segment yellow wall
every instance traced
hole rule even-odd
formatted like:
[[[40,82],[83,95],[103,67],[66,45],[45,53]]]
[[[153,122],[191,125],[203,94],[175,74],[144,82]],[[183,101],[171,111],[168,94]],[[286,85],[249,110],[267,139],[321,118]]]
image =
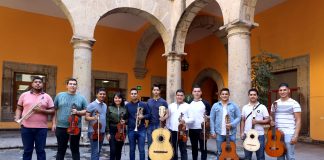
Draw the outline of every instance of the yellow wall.
[[[66,90],[64,81],[68,78],[72,76],[73,56],[73,48],[70,42],[73,33],[69,22],[65,19],[56,18],[2,7],[0,7],[0,60],[0,75],[2,75],[2,67],[3,61],[11,61],[25,63],[52,65],[57,67],[56,93]],[[128,73],[128,89],[138,85],[142,86],[141,96],[151,96],[151,75],[166,77],[166,59],[162,56],[164,49],[162,41],[158,40],[152,47],[149,52],[147,59],[147,67],[150,68],[144,80],[140,80],[136,79],[133,71],[135,59],[137,43],[141,36],[147,25],[145,25],[137,32],[132,32],[100,26],[97,26],[95,33],[96,42],[94,46],[92,64],[93,70]],[[0,128],[6,128],[19,127],[11,123],[0,123]],[[0,78],[0,85],[2,91],[2,78]]]
[[[297,0],[288,0],[280,5],[257,15],[255,21],[261,25],[252,31],[252,53],[255,54],[259,52],[259,49],[265,50],[269,52],[278,54],[284,58],[296,57],[297,56],[309,54],[310,58],[310,128],[310,137],[316,140],[324,140],[324,136],[323,132],[324,128],[324,95],[323,93],[324,87],[321,82],[323,81],[324,77],[324,53],[323,55],[324,49],[324,19],[323,21],[324,11],[322,8],[324,1],[318,0],[309,1]]]

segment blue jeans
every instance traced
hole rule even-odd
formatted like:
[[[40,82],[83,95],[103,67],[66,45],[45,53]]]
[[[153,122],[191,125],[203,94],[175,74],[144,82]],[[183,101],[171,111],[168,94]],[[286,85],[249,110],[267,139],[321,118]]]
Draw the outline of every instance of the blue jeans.
[[[222,151],[221,144],[226,141],[226,137],[225,135],[221,135],[217,134],[216,140],[217,150],[218,150],[217,159],[218,159]],[[234,134],[232,135],[230,135],[230,141],[233,141],[235,144],[236,139],[236,135]]]
[[[144,148],[145,146],[146,130],[144,129],[136,132],[134,131],[133,130],[128,132],[128,136],[130,148],[130,152],[129,156],[130,160],[135,160],[135,154],[136,140],[138,144],[139,153],[140,157],[140,160],[145,160],[145,150]]]
[[[37,160],[46,160],[46,154],[45,150],[47,134],[47,128],[26,128],[22,126],[21,127],[21,134],[23,146],[24,147],[23,160],[31,160],[34,148],[34,143],[37,156]]]
[[[295,160],[295,146],[294,144],[290,144],[290,142],[293,136],[293,134],[285,134],[284,137],[284,141],[286,149],[286,153],[282,156],[277,158],[277,160],[285,160],[285,156],[287,160]]]
[[[103,140],[101,141],[99,141],[99,151],[98,148],[98,140],[93,140],[92,137],[93,132],[88,132],[88,137],[90,141],[91,151],[91,160],[99,160],[101,150],[103,142]],[[102,134],[100,135],[104,137],[104,133],[100,133]]]
[[[265,160],[264,147],[265,149],[265,136],[263,135],[259,135],[258,139],[260,143],[260,147],[256,152],[256,154],[257,160]],[[245,149],[244,150],[245,156],[245,160],[250,160],[252,159],[252,155],[254,153]]]

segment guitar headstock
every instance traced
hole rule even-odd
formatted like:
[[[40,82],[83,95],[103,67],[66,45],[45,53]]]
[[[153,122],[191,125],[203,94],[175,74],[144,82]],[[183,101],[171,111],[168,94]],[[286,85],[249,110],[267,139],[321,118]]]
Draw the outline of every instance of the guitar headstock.
[[[228,113],[225,117],[225,121],[227,125],[228,124],[230,123],[230,117]]]
[[[165,117],[163,116],[167,113],[165,113],[166,111],[165,106],[159,106],[159,116],[161,117]]]

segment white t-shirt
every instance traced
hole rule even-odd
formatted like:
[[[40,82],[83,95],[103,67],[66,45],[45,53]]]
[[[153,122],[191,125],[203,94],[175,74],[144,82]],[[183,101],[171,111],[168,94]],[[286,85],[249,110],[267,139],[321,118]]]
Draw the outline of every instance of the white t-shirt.
[[[222,125],[221,135],[226,135],[226,119],[225,118],[227,114],[227,106],[224,105],[223,108]]]
[[[243,106],[242,111],[242,116],[246,118],[252,111],[253,113],[245,120],[244,133],[247,133],[252,127],[252,123],[253,115],[255,115],[255,119],[258,120],[262,120],[266,117],[269,117],[269,114],[267,108],[262,104],[260,104],[254,111],[252,110],[260,103],[258,103],[255,105],[253,105],[249,103],[248,105]],[[254,129],[258,132],[259,135],[264,135],[264,129],[263,125],[260,124],[256,124]]]
[[[283,101],[280,99],[279,99],[274,102],[277,102],[277,109],[275,110],[273,105],[271,107],[271,112],[275,112],[275,124],[278,129],[284,132],[284,134],[294,134],[296,126],[295,118],[294,113],[297,112],[301,112],[301,108],[298,102],[290,98],[288,100],[284,101]]]
[[[190,105],[186,103],[185,102],[179,105],[177,103],[173,103],[168,106],[169,117],[168,117],[166,125],[167,125],[167,128],[173,131],[178,131],[179,119],[179,118],[182,112],[184,115],[183,114],[183,119],[187,124],[188,118],[188,112]],[[186,127],[187,129],[189,128],[187,127]]]
[[[201,124],[204,120],[204,115],[206,111],[204,103],[200,100],[201,101],[193,101],[190,103],[189,116],[190,120],[188,125],[189,129],[202,129]]]

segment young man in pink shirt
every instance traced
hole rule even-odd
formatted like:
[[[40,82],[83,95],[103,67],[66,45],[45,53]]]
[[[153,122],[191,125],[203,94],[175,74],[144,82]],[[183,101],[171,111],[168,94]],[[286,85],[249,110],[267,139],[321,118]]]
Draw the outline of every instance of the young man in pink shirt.
[[[21,124],[21,135],[24,148],[23,160],[31,160],[34,147],[35,146],[36,151],[38,160],[45,160],[46,158],[45,148],[48,128],[47,124],[48,116],[49,115],[54,113],[54,104],[52,98],[47,94],[43,90],[43,82],[41,77],[37,76],[33,78],[31,86],[31,90],[23,93],[19,98],[17,108],[15,114],[15,118],[16,123],[21,117],[23,117],[27,114],[32,110],[33,113],[27,118],[23,119],[20,124]]]

